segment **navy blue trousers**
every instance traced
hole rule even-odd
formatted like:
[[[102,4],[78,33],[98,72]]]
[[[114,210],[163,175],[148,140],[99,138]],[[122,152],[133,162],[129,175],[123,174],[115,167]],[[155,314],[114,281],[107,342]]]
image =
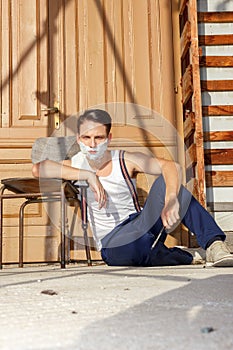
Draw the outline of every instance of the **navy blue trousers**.
[[[106,236],[102,240],[102,245],[101,254],[103,259],[108,265],[115,266],[158,266],[190,264],[193,258],[191,254],[176,247],[172,248],[168,248],[164,244],[167,234],[164,230],[156,246],[151,248],[162,227],[161,213],[164,205],[166,187],[163,177],[161,176],[153,183],[144,206],[141,212],[130,215],[129,218],[115,228]],[[181,222],[195,235],[200,246],[205,249],[208,241],[216,236],[220,236],[222,240],[225,240],[225,235],[212,217],[200,204],[185,187],[181,186],[178,197],[180,208],[180,213]]]

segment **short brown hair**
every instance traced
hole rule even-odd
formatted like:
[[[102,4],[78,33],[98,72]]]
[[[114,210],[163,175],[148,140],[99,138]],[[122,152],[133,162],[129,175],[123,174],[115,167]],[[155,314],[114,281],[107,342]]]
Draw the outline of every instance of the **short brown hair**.
[[[111,116],[106,111],[99,109],[89,109],[91,110],[86,110],[83,114],[79,116],[77,123],[77,130],[79,134],[80,132],[80,126],[86,121],[91,121],[105,125],[107,134],[108,135],[111,129],[112,121]]]

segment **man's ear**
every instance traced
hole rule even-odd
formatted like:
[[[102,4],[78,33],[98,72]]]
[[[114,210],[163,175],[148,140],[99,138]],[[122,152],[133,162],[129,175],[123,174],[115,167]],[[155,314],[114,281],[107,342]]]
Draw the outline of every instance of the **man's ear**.
[[[76,140],[78,144],[80,140],[78,132],[76,135]]]

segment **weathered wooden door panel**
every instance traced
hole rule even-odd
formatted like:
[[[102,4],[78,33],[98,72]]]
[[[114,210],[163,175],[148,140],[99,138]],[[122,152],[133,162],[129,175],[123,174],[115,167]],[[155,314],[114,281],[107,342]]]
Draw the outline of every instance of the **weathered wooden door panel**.
[[[56,29],[60,21],[59,15],[62,1],[32,0],[20,0],[12,1],[4,0],[0,2],[1,16],[1,96],[0,141],[0,178],[24,176],[31,176],[31,146],[36,138],[49,135],[53,132],[55,114],[48,114],[47,107],[53,107],[56,102],[59,106],[59,83],[57,77],[51,67],[58,71],[58,50],[62,54],[58,48],[61,32]],[[48,210],[40,205],[29,205],[25,211],[25,261],[31,261],[56,260],[58,256],[58,229],[49,219],[47,215]],[[21,201],[4,201],[4,247],[3,256],[5,261],[18,261],[18,211]]]
[[[111,110],[114,122],[112,147],[122,147],[130,149],[140,149],[173,158],[177,157],[176,135],[173,128],[168,126],[176,125],[172,36],[172,8],[170,0],[116,0],[112,1],[94,0],[0,0],[1,23],[1,94],[0,107],[1,111],[0,124],[0,178],[31,175],[30,153],[32,144],[36,138],[43,136],[73,134],[75,126],[75,118],[71,117],[90,107],[97,106]],[[38,205],[26,210],[27,221],[26,226],[26,260],[32,260],[35,241],[38,248],[35,254],[36,260],[53,259],[58,258],[59,232],[59,217],[56,225],[45,215],[46,211],[54,218],[54,208],[45,209]],[[10,261],[17,260],[17,250],[7,242],[17,240],[17,211],[15,205],[9,204],[4,227],[5,250],[10,249],[4,256]],[[59,107],[60,114],[48,114],[41,110],[54,107]],[[143,179],[140,186],[144,189],[145,182]]]
[[[38,91],[47,91],[48,81],[48,61],[47,57],[48,53],[47,47],[48,37],[48,31],[46,28],[46,1],[39,1],[39,8],[36,1],[6,1],[1,2],[2,13],[2,84],[1,129],[1,143],[7,128],[8,136],[14,138],[14,128],[20,128],[20,132],[16,134],[23,139],[28,138],[29,135],[25,129],[31,128],[30,133],[32,138],[40,133],[47,134],[48,118],[44,118],[41,112],[43,105],[37,97]],[[45,105],[49,104],[49,94],[47,93]]]
[[[78,106],[80,111],[92,106],[115,103],[130,103],[130,105],[113,114],[114,122],[119,126],[134,125],[157,132],[156,127],[163,126],[162,118],[152,118],[150,110],[155,111],[170,122],[174,123],[175,118],[173,57],[171,15],[171,1],[124,0],[112,1],[77,1],[77,12],[78,34],[77,38],[78,62],[77,70]],[[148,108],[147,115],[140,116],[140,111],[136,107],[141,106]],[[144,134],[140,138],[144,143]],[[159,132],[161,136],[161,127]]]

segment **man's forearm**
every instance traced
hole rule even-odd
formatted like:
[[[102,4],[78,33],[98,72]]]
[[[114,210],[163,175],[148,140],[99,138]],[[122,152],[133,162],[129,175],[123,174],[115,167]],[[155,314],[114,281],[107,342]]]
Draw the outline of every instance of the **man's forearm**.
[[[170,162],[167,163],[162,166],[162,172],[166,185],[166,199],[169,199],[169,197],[178,195],[179,191],[182,181],[182,174],[180,165],[176,163]]]
[[[32,172],[35,177],[50,178],[59,178],[69,180],[84,180],[88,181],[90,173],[91,172],[89,172],[85,170],[81,170],[73,167],[52,161],[48,160],[46,160],[38,164],[33,165]]]

